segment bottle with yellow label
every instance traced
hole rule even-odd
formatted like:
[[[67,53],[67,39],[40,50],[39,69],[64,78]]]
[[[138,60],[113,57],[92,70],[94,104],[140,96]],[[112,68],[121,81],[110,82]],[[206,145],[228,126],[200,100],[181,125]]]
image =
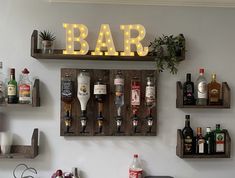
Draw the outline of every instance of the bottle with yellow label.
[[[211,105],[219,105],[221,104],[220,95],[221,91],[220,93],[221,89],[221,84],[216,81],[216,74],[212,74],[212,80],[208,85],[208,104]]]
[[[19,82],[19,88],[18,86],[19,94],[19,103],[24,104],[31,104],[32,102],[32,83],[29,78],[28,73],[29,75],[29,72],[27,68],[25,68],[22,72],[22,77],[20,81]]]

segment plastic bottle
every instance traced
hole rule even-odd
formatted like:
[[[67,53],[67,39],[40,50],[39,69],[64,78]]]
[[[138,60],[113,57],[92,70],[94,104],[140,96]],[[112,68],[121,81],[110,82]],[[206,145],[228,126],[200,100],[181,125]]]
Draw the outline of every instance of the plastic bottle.
[[[134,154],[134,156],[133,161],[129,168],[129,178],[142,178],[143,172],[143,170],[140,162],[138,156],[138,154]]]

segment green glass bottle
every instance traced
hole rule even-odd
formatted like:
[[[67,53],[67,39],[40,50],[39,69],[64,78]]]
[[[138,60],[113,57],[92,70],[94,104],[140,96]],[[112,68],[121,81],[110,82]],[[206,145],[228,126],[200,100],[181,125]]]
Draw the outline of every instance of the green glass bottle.
[[[214,131],[215,141],[215,153],[219,154],[220,153],[224,153],[225,151],[225,133],[221,130],[220,125],[221,124],[216,124],[216,130]]]
[[[214,139],[212,131],[211,133],[211,128],[209,127],[206,128],[205,143],[205,149],[206,147],[205,153],[208,154],[213,154],[214,152]]]
[[[16,69],[12,68],[10,70],[10,79],[8,83],[7,89],[8,93],[8,103],[10,104],[14,104],[18,102],[17,93],[17,83],[15,79],[15,70]]]

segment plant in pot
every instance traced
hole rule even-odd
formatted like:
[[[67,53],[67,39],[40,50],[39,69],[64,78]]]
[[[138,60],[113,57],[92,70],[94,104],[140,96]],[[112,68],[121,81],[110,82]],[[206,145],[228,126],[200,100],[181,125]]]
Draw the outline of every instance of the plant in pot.
[[[41,38],[42,52],[44,54],[49,54],[53,53],[53,45],[54,41],[56,38],[56,36],[51,32],[47,30],[43,30],[45,31],[40,31],[39,36]]]
[[[155,56],[156,63],[156,67],[159,72],[162,72],[167,69],[171,72],[169,73],[175,74],[178,72],[178,68],[177,68],[180,61],[184,59],[185,51],[185,39],[182,33],[177,36],[173,36],[173,35],[168,36],[164,35],[162,37],[156,38],[152,42],[151,41],[149,46],[150,50],[149,55],[154,56]]]

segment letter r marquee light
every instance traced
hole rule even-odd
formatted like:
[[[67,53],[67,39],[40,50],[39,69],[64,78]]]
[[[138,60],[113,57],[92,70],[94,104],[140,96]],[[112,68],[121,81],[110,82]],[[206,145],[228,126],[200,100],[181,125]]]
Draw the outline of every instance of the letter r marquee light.
[[[97,40],[95,50],[90,53],[95,56],[95,55],[99,56],[103,55],[108,56],[119,56],[117,55],[126,56],[134,56],[135,54],[132,50],[131,45],[134,45],[136,47],[136,51],[139,56],[146,56],[148,53],[148,47],[143,47],[142,43],[140,42],[144,39],[146,32],[144,26],[140,24],[120,25],[120,29],[123,31],[124,47],[124,51],[120,52],[120,54],[116,51],[112,36],[112,34],[110,28],[108,24],[101,24],[100,31]],[[72,24],[64,23],[63,26],[65,28],[66,32],[66,48],[67,49],[63,50],[63,54],[81,55],[85,55],[88,53],[89,49],[89,45],[87,41],[85,40],[88,35],[88,28],[83,24]],[[139,34],[135,37],[132,37],[131,35],[133,31],[135,31]],[[80,49],[75,49],[75,43],[79,43]],[[75,30],[77,30],[79,36],[75,36]]]

